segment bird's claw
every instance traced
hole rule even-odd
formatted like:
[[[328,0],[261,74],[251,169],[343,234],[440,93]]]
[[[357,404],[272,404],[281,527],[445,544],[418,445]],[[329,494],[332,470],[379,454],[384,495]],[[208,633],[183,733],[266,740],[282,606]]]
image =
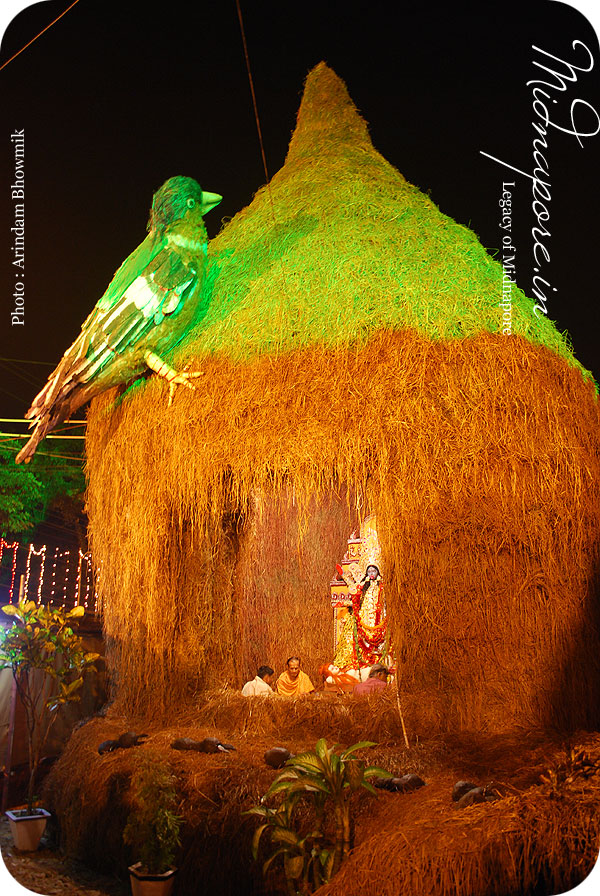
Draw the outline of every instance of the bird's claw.
[[[188,370],[189,364],[173,378],[169,380],[169,390],[168,407],[172,405],[175,393],[178,385],[183,385],[190,389],[195,390],[196,387],[189,381],[193,378],[196,378],[203,375],[203,371],[189,372]]]
[[[203,371],[189,372],[189,363],[184,367],[182,371],[178,372],[171,367],[152,351],[147,351],[144,356],[144,360],[151,370],[168,381],[169,385],[169,393],[168,406],[171,406],[177,385],[183,385],[191,389],[195,389],[194,385],[189,381],[193,378],[203,375]]]

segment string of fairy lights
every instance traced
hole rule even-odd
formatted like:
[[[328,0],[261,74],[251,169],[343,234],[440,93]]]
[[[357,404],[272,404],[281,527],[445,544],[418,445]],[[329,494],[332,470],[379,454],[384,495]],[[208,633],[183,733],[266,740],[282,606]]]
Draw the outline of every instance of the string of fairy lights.
[[[0,563],[5,553],[11,557],[9,596],[9,604],[18,600],[20,581],[19,568],[24,578],[24,597],[35,600],[38,605],[42,603],[61,606],[62,608],[82,605],[89,612],[98,613],[98,572],[94,569],[90,552],[84,552],[80,550],[62,550],[58,547],[50,548],[45,544],[36,548],[33,544],[22,545],[18,542],[9,542],[0,536]],[[19,551],[22,559],[19,565]]]

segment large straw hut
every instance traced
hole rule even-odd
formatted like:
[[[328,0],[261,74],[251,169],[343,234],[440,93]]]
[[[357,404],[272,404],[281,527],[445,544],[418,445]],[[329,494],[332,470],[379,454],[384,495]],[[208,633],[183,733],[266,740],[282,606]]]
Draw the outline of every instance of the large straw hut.
[[[93,401],[88,422],[89,519],[94,557],[99,566],[105,628],[119,705],[129,712],[168,710],[191,692],[227,681],[238,686],[263,661],[280,668],[288,655],[299,654],[310,676],[333,655],[328,582],[352,530],[367,513],[376,512],[386,587],[387,610],[401,693],[418,700],[439,728],[502,730],[516,724],[590,727],[597,722],[600,647],[597,584],[600,513],[599,410],[594,384],[552,322],[533,312],[533,303],[513,284],[511,335],[503,333],[503,268],[486,253],[473,233],[446,216],[377,152],[343,82],[323,62],[309,74],[285,165],[210,244],[208,276],[195,322],[171,356],[174,362],[203,372],[196,392],[182,389],[168,408],[164,383],[155,376]]]

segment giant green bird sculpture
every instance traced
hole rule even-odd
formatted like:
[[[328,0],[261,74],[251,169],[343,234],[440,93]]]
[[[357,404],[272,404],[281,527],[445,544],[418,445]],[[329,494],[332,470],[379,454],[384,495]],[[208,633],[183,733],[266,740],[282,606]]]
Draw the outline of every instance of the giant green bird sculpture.
[[[82,327],[81,333],[65,354],[26,414],[34,430],[30,439],[16,457],[17,462],[28,462],[45,435],[99,393],[118,384],[130,382],[148,369],[166,378],[170,384],[169,401],[176,386],[183,385],[194,388],[190,380],[194,375],[185,371],[177,372],[162,360],[161,355],[171,349],[183,336],[192,319],[200,295],[206,267],[207,235],[202,216],[221,201],[221,195],[204,192],[195,179],[177,176],[168,179],[154,195],[148,225],[149,234],[140,245],[123,263]]]

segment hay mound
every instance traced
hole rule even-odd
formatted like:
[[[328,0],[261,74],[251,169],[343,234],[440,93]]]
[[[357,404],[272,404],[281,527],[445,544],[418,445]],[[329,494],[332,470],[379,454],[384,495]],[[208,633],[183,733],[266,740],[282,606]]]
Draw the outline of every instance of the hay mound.
[[[264,661],[281,671],[287,657],[298,652],[315,685],[318,667],[333,654],[331,614],[326,590],[336,560],[345,548],[353,501],[378,510],[390,625],[401,665],[402,694],[428,692],[431,715],[443,728],[492,726],[497,730],[520,723],[593,727],[598,717],[598,605],[595,594],[600,530],[599,410],[592,387],[558,357],[525,341],[490,335],[455,343],[434,343],[408,333],[377,335],[361,352],[308,350],[239,367],[224,361],[205,362],[204,397],[182,395],[169,410],[158,382],[105,417],[97,405],[88,425],[89,507],[96,559],[102,563],[106,633],[119,645],[120,695],[131,709],[156,711],[183,698],[187,690],[224,680],[240,687]],[[367,427],[348,395],[358,396],[374,425]]]
[[[362,841],[330,884],[319,889],[319,896],[396,896],[399,892],[416,896],[523,896],[564,892],[578,885],[591,871],[596,863],[600,841],[600,825],[597,812],[598,785],[593,788],[581,785],[557,800],[551,799],[536,786],[518,796],[505,798],[495,803],[475,805],[463,810],[449,810],[446,798],[437,797],[421,807],[420,816],[408,824],[398,813],[382,822],[376,836]]]
[[[376,152],[342,82],[322,64],[309,77],[285,166],[251,204],[231,221],[209,247],[210,271],[200,315],[175,355],[205,372],[199,393],[182,390],[168,409],[164,384],[155,378],[119,397],[109,393],[92,404],[87,439],[91,544],[100,576],[109,659],[115,672],[117,695],[124,712],[167,713],[195,692],[225,681],[238,687],[266,662],[280,671],[288,656],[297,653],[312,679],[333,654],[328,582],[352,530],[367,513],[377,513],[391,637],[400,669],[402,698],[422,696],[430,728],[501,731],[519,724],[593,728],[600,719],[600,630],[598,588],[600,529],[600,413],[593,385],[551,323],[532,314],[532,301],[514,291],[512,338],[499,334],[502,271],[469,232],[443,215]]]

